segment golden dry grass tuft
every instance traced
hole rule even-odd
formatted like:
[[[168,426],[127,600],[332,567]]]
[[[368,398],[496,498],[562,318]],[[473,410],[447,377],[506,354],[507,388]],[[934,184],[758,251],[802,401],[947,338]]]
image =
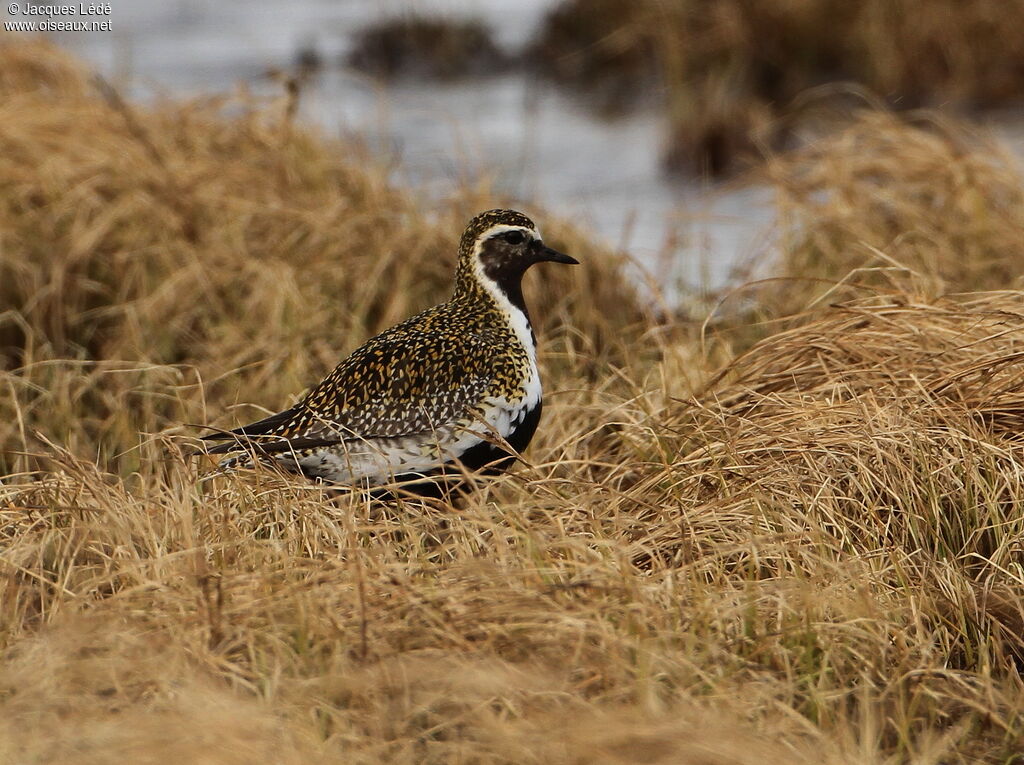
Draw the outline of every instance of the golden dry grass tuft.
[[[0,540],[0,758],[26,763],[115,762],[577,763],[1010,762],[1024,749],[1024,597],[1020,356],[1024,342],[1024,294],[1014,291],[941,296],[986,287],[997,263],[956,264],[1012,240],[1017,218],[988,212],[1021,184],[995,169],[977,181],[973,208],[956,198],[943,216],[932,209],[972,168],[999,168],[986,147],[973,145],[937,164],[930,195],[922,158],[946,145],[879,117],[875,136],[775,176],[787,205],[779,240],[781,268],[827,238],[840,256],[864,243],[888,252],[885,271],[820,271],[772,300],[804,311],[755,328],[733,313],[705,337],[694,326],[662,326],[622,278],[622,261],[547,220],[548,235],[587,264],[532,280],[527,295],[541,320],[548,407],[527,465],[481,486],[456,509],[433,504],[381,503],[265,473],[204,478],[178,451],[183,421],[232,423],[234,403],[282,404],[368,334],[445,295],[458,226],[485,200],[469,191],[429,219],[353,146],[325,141],[287,123],[288,104],[200,103],[128,108],[98,94],[75,66],[47,48],[0,48],[0,249],[0,389]],[[934,256],[897,268],[901,234],[928,223]],[[894,205],[894,218],[876,214],[868,166]],[[836,166],[803,198],[798,183],[825,160]],[[815,212],[823,196],[865,209],[841,217],[842,205]]]
[[[775,189],[784,233],[780,261],[774,267],[778,275],[834,283],[844,279],[859,284],[888,285],[893,272],[902,271],[913,277],[916,288],[933,297],[942,293],[1020,287],[1024,264],[1024,188],[1019,160],[982,133],[933,114],[897,114],[862,110],[850,124],[801,151],[771,159],[764,171]],[[799,283],[788,307],[795,310],[810,288]],[[820,295],[837,293],[833,284],[819,288]]]

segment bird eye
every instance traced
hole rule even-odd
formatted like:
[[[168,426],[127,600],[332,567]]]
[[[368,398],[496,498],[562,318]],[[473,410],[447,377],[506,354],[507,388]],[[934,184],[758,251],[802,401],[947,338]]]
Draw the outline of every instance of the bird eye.
[[[525,240],[525,236],[522,231],[515,230],[504,233],[503,237],[507,243],[514,245],[522,244]]]

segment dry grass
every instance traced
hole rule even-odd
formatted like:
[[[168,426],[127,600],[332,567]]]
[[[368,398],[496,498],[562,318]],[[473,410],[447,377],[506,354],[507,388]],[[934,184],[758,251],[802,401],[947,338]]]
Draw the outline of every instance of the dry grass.
[[[928,300],[952,292],[1020,288],[1024,265],[1024,180],[1018,160],[983,133],[932,113],[898,115],[883,111],[861,111],[852,122],[800,151],[769,159],[763,174],[775,190],[780,220],[778,253],[769,270],[785,279],[762,287],[758,293],[763,306],[783,315],[801,310],[812,297],[815,302],[841,300],[856,296],[864,287],[887,288],[896,280],[901,288]]]
[[[828,160],[848,169],[818,178],[826,194],[800,194],[815,165],[775,176],[788,204],[779,263],[797,263],[835,222],[812,205],[869,203],[837,229],[848,241],[898,250],[899,234],[935,223],[915,276],[898,269],[847,282],[824,301],[816,280],[802,293],[807,312],[752,329],[735,317],[705,339],[693,327],[661,327],[625,285],[617,260],[555,224],[548,236],[587,264],[532,280],[529,297],[541,319],[550,407],[527,465],[482,487],[460,507],[378,503],[261,473],[205,479],[175,451],[181,422],[201,422],[241,401],[277,407],[370,333],[445,295],[454,236],[469,211],[494,202],[470,191],[428,220],[357,151],[290,128],[286,102],[229,116],[219,102],[127,111],[96,96],[73,65],[38,47],[0,49],[0,288],[2,315],[0,534],[4,594],[0,601],[0,759],[32,763],[195,762],[752,763],[1010,762],[1024,747],[1024,613],[1020,352],[1024,343],[1024,294],[1009,291],[941,298],[938,288],[980,289],[997,264],[952,265],[1014,238],[1016,218],[988,213],[989,195],[1020,194],[1020,183],[994,169],[976,183],[976,206],[936,218],[917,157],[934,146],[903,125],[877,122],[878,138]],[[982,148],[970,147],[934,169],[935,188],[973,168],[999,166]],[[872,165],[899,216],[877,216],[864,184]],[[799,304],[795,286],[776,305]]]
[[[17,416],[9,400],[0,404],[0,441],[33,451],[38,443],[23,426],[26,422],[76,453],[115,460],[118,473],[133,470],[139,459],[122,453],[138,446],[138,432],[161,433],[173,422],[206,423],[205,403],[216,402],[215,412],[242,401],[275,406],[332,368],[340,356],[376,332],[439,300],[450,290],[455,245],[467,218],[496,199],[472,190],[428,220],[414,200],[387,187],[386,173],[352,145],[335,145],[291,128],[289,99],[260,110],[247,101],[215,100],[141,111],[105,102],[78,69],[35,48],[6,47],[0,143],[0,247],[0,317],[0,364],[20,370],[12,389],[22,410]],[[592,369],[623,357],[641,315],[631,294],[610,275],[617,273],[614,258],[592,259],[591,269],[547,274],[538,283],[535,320],[547,334],[573,316],[574,335],[561,335],[562,354],[585,353]],[[594,249],[565,228],[552,224],[545,229],[550,240],[587,258]],[[148,410],[144,418],[125,418],[125,405]],[[31,463],[9,461],[0,468],[19,471]],[[228,120],[222,114],[242,111],[244,116]]]

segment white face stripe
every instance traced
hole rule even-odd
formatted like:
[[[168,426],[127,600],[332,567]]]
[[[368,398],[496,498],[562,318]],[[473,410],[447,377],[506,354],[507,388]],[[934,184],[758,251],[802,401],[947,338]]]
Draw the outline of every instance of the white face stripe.
[[[496,225],[484,232],[476,241],[473,253],[473,262],[474,276],[483,289],[492,297],[501,312],[507,317],[510,326],[527,353],[530,368],[524,385],[527,404],[532,408],[541,398],[541,385],[536,359],[536,346],[531,326],[524,312],[514,305],[495,281],[485,274],[479,255],[484,241],[491,235],[511,230],[520,230],[540,238],[535,230],[518,226]]]
[[[534,239],[541,239],[539,232],[535,229],[523,226],[501,224],[497,224],[483,231],[477,239],[477,248],[480,242],[509,231],[520,231]]]
[[[483,235],[477,239],[474,247],[472,261],[474,276],[478,282],[495,301],[500,309],[515,325],[520,318],[526,329],[527,341],[523,343],[532,356],[533,342],[527,318],[520,309],[513,305],[504,292],[493,279],[485,274],[480,255],[483,244],[489,237]],[[488,231],[501,230],[497,233],[512,230],[520,230],[528,232],[531,230],[513,226],[496,226]]]

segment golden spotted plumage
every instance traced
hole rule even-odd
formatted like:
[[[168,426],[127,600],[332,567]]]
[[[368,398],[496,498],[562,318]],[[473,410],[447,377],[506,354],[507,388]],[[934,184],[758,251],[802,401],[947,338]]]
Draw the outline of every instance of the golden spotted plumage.
[[[507,452],[495,445],[497,435],[521,450],[528,443],[539,418],[541,403],[539,373],[536,368],[535,339],[521,295],[521,276],[531,264],[544,260],[571,263],[576,261],[544,247],[531,219],[513,210],[492,210],[474,217],[461,238],[453,297],[379,334],[357,349],[294,407],[250,425],[206,438],[224,441],[207,451],[230,454],[222,463],[224,468],[253,464],[254,460],[271,459],[288,469],[342,484],[379,485],[397,477],[430,476],[449,463],[462,462],[472,469],[495,463],[508,466]]]

